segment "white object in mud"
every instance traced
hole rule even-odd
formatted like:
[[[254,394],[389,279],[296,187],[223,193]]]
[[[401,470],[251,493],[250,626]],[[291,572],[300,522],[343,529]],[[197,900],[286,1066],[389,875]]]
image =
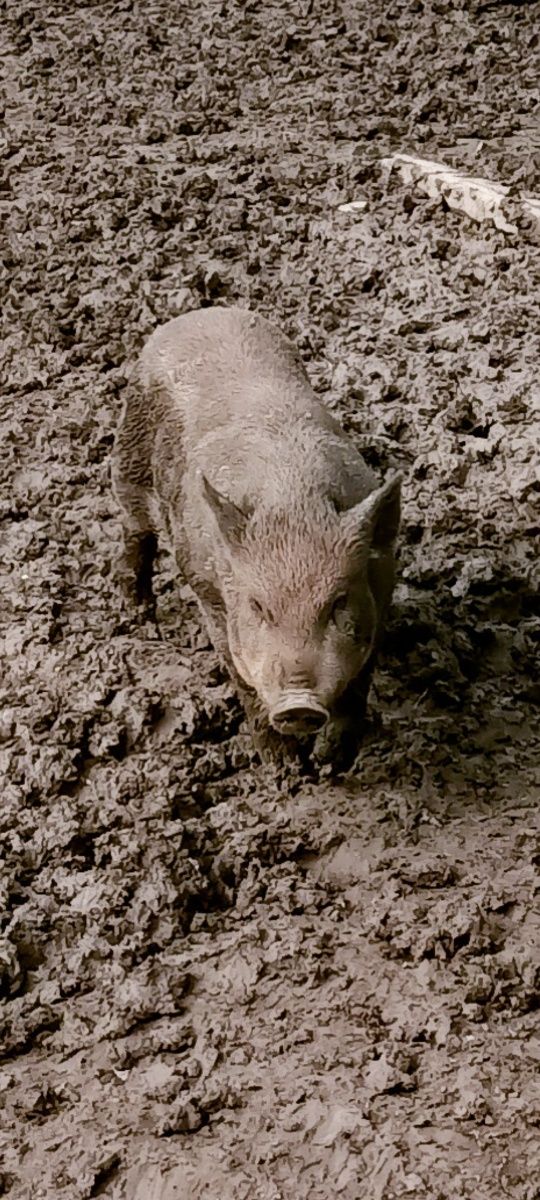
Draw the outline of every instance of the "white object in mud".
[[[338,205],[338,210],[344,212],[360,211],[366,209],[368,203],[366,198],[358,198],[356,200]]]
[[[462,212],[478,222],[490,220],[502,231],[517,233],[517,227],[509,222],[504,215],[502,205],[509,192],[509,188],[502,184],[489,181],[483,178],[468,176],[444,164],[404,154],[398,154],[382,160],[382,165],[390,171],[397,169],[406,183],[413,183],[433,199],[444,199],[449,207]],[[540,197],[527,197],[519,199],[522,207],[540,223]]]

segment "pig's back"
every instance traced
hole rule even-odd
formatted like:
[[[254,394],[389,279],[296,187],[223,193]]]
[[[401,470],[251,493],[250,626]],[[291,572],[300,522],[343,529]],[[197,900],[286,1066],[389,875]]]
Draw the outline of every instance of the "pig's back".
[[[141,357],[140,371],[149,406],[153,404],[156,429],[155,457],[158,461],[173,450],[176,464],[183,462],[185,495],[194,497],[195,508],[201,502],[195,478],[201,470],[215,486],[241,507],[246,498],[265,509],[299,505],[307,489],[322,496],[332,496],[344,507],[352,506],[372,490],[377,480],[330,412],[315,396],[294,345],[266,319],[239,308],[207,308],[181,316],[160,327],[148,341]],[[170,427],[177,430],[172,440],[169,436]]]
[[[211,431],[242,421],[275,425],[318,407],[296,348],[283,334],[262,317],[243,309],[215,307],[194,311],[167,322],[150,337],[142,353],[139,370],[141,381],[150,397],[153,390],[181,420],[188,452]]]

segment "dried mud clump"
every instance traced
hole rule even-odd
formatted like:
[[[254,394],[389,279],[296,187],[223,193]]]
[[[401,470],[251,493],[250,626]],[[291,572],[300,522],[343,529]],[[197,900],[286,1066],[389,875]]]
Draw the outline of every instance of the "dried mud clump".
[[[538,885],[538,419],[539,248],[532,229],[511,233],[471,222],[379,170],[381,157],[412,152],[506,184],[514,197],[539,192],[539,137],[534,121],[539,5],[399,3],[380,15],[372,5],[273,4],[29,5],[7,6],[3,377],[0,518],[2,588],[0,966],[0,1193],[14,1200],[175,1200],[279,1200],[399,1200],[535,1200],[540,1172],[537,1135]],[[376,468],[403,467],[406,477],[399,588],[372,697],[372,727],[353,772],[341,779],[277,779],[257,766],[237,700],[207,641],[193,603],[163,554],[157,575],[161,641],[124,608],[112,572],[121,533],[109,486],[109,455],[130,361],[155,324],[191,307],[218,302],[247,304],[277,321],[297,342],[313,379]],[[361,196],[366,205],[345,213],[338,206]]]

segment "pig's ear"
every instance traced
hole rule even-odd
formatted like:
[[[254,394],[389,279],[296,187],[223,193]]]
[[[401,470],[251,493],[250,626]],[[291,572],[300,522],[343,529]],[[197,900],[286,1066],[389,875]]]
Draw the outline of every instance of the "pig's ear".
[[[232,548],[239,546],[243,540],[248,522],[249,516],[232,502],[217,491],[203,474],[202,481],[204,495],[216,518],[221,533],[226,543]]]
[[[397,536],[400,520],[400,510],[401,474],[394,474],[388,478],[382,486],[374,491],[365,499],[344,514],[343,519],[347,536],[353,546],[368,552],[389,549]]]

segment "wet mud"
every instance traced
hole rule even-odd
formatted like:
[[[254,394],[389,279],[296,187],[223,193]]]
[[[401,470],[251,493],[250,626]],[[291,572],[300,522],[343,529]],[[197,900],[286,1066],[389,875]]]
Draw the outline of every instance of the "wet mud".
[[[0,971],[0,1194],[15,1200],[290,1200],[500,1200],[538,1197],[539,797],[538,652],[538,241],[526,224],[513,234],[470,221],[380,170],[382,156],[416,153],[510,185],[516,196],[540,191],[540,139],[534,117],[540,5],[395,3],[378,16],[369,4],[126,3],[11,5],[3,64],[7,82],[1,517],[2,581]],[[110,452],[130,363],[154,325],[190,307],[242,303],[275,320],[298,344],[311,377],[377,470],[400,467],[405,473],[399,586],[370,700],[370,724],[356,767],[345,777],[280,778],[258,765],[237,699],[202,630],[192,598],[162,553],[156,580],[161,640],[126,608],[113,577],[121,530],[109,485]],[[338,206],[361,196],[366,207],[343,213]]]

